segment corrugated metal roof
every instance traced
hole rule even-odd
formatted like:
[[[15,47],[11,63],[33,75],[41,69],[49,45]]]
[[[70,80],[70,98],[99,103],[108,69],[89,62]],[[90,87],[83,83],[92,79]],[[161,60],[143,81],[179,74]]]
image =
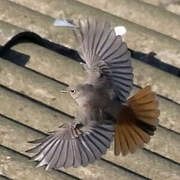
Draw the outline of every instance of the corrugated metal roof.
[[[176,180],[180,179],[180,156],[179,152],[180,146],[180,125],[179,121],[180,105],[180,81],[179,77],[180,57],[180,42],[179,27],[180,17],[157,6],[149,5],[143,2],[135,0],[121,1],[112,0],[111,2],[105,0],[100,2],[83,0],[78,1],[72,0],[41,0],[37,1],[21,0],[0,0],[0,44],[3,45],[14,36],[20,32],[27,31],[32,31],[44,38],[40,45],[33,43],[21,43],[15,46],[2,57],[0,59],[0,161],[0,179],[39,180],[45,179],[49,180],[54,179],[130,179],[167,179]],[[115,25],[125,25],[128,31],[125,39],[133,53],[134,81],[134,88],[132,93],[149,84],[158,95],[161,113],[159,126],[155,136],[152,139],[149,145],[133,154],[126,157],[120,156],[116,158],[113,154],[113,146],[101,160],[85,168],[73,168],[47,172],[42,168],[35,169],[35,162],[29,161],[29,154],[24,152],[30,147],[27,141],[43,136],[43,132],[52,131],[61,124],[71,120],[76,110],[76,103],[67,95],[61,95],[60,92],[66,85],[83,81],[85,75],[81,66],[79,65],[75,49],[76,45],[71,30],[52,27],[53,22],[55,18],[79,18],[88,16],[96,16],[105,19]],[[28,61],[24,67],[16,64]],[[152,52],[156,52],[156,56],[149,56]]]

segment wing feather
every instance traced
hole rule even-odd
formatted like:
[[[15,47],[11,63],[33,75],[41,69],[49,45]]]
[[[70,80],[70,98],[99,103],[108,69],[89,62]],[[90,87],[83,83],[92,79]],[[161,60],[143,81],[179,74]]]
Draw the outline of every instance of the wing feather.
[[[85,68],[88,72],[88,83],[100,86],[98,83],[101,82],[102,78],[106,77],[103,85],[110,84],[116,95],[119,97],[120,101],[125,102],[132,88],[133,83],[133,77],[131,61],[130,53],[125,42],[122,42],[122,37],[116,34],[113,28],[111,28],[109,24],[102,21],[99,21],[93,18],[90,18],[86,20],[80,20],[79,26],[81,37],[80,49],[79,53],[82,57],[86,64],[86,68]],[[78,39],[78,31],[76,31],[76,35]],[[126,92],[122,92],[126,89]],[[128,86],[129,88],[124,87]]]
[[[95,122],[90,121],[90,123],[85,125],[81,126],[74,125],[74,121],[70,124],[66,124],[60,127],[59,131],[55,131],[48,136],[31,142],[38,144],[31,149],[26,152],[36,153],[32,160],[39,161],[38,167],[46,165],[46,170],[53,168],[58,169],[63,167],[66,168],[71,167],[86,166],[90,163],[92,163],[96,160],[100,158],[107,150],[110,146],[110,144],[113,140],[114,128],[112,124],[105,124],[94,121]]]
[[[47,165],[46,170],[51,169],[54,167],[55,167],[59,157],[60,157],[60,152],[61,154],[62,147],[64,143],[64,141],[59,141],[58,145],[57,145],[55,150],[54,155],[51,159]]]

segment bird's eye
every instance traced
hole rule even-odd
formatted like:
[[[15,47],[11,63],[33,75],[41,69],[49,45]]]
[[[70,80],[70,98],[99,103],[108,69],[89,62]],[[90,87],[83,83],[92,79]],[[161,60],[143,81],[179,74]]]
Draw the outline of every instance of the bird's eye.
[[[73,89],[72,88],[71,93],[75,93],[75,90]]]

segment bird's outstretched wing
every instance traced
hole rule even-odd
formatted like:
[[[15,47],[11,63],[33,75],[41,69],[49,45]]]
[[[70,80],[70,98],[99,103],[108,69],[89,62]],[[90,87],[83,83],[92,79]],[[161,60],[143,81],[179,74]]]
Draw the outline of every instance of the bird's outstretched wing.
[[[102,155],[106,153],[106,151],[110,146],[110,144],[113,139],[114,128],[112,124],[104,124],[98,123],[94,121],[90,121],[85,125],[81,125],[83,124],[73,122],[69,124],[62,125],[58,131],[52,132],[47,136],[37,140],[30,142],[38,145],[26,152],[32,153],[36,153],[32,160],[39,161],[38,167],[40,166],[47,165],[46,170],[53,168],[56,169],[64,167],[64,168],[71,167],[86,166],[90,163],[92,163],[97,159],[99,159]]]
[[[105,79],[104,83],[110,83],[115,93],[121,101],[126,101],[132,87],[133,76],[132,69],[130,54],[127,47],[126,43],[122,41],[122,37],[120,35],[116,35],[115,30],[106,23],[102,21],[95,20],[94,18],[90,18],[86,20],[79,20],[79,27],[75,32],[77,39],[80,44],[79,53],[81,57],[85,62],[85,68],[88,73],[90,83],[95,84],[100,84],[101,80]]]

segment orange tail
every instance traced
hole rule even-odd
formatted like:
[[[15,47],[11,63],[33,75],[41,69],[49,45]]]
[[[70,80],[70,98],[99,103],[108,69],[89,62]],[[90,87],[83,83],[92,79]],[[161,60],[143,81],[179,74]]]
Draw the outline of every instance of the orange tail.
[[[150,86],[147,86],[147,87],[143,89],[134,96],[129,99],[128,100],[128,106],[124,106],[120,112],[119,115],[119,120],[115,128],[115,146],[114,151],[115,155],[119,155],[121,152],[123,156],[130,152],[133,153],[138,148],[143,147],[144,143],[148,143],[150,140],[150,136],[154,135],[154,131],[155,131],[158,124],[159,111],[155,93],[153,92],[152,91]]]

